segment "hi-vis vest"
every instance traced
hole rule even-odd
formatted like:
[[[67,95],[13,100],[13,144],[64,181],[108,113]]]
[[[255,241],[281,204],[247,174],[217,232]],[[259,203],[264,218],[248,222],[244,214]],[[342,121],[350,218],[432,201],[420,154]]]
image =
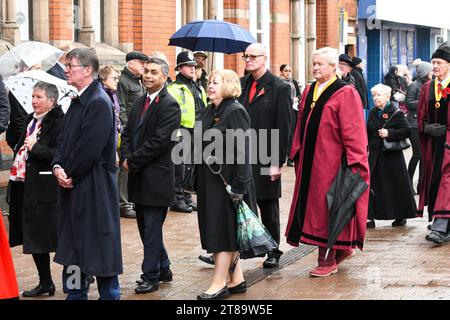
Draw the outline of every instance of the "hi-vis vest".
[[[196,119],[195,110],[195,102],[194,97],[186,85],[175,81],[168,85],[167,88],[168,92],[175,98],[178,103],[180,107],[181,113],[181,127],[193,129],[195,124]],[[206,97],[206,93],[202,86],[201,89],[201,96],[205,108],[207,104]]]

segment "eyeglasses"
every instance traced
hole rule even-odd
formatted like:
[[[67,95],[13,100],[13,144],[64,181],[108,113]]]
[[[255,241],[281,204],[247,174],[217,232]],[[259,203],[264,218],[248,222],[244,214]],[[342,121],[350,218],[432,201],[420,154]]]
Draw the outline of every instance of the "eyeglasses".
[[[252,61],[256,60],[258,57],[265,56],[264,54],[258,55],[250,55],[252,54],[248,55],[244,54],[243,56],[242,54],[242,60],[245,61],[248,59],[250,59]]]
[[[117,82],[119,81],[119,77],[115,76],[113,77],[109,77],[109,79],[110,79]]]
[[[86,65],[75,65],[68,63],[64,65],[66,66],[65,67],[69,70],[76,67],[86,67]]]

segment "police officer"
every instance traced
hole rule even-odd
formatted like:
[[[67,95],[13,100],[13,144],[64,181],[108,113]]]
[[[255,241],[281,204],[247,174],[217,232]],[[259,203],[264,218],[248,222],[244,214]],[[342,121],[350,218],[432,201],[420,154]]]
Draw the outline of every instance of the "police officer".
[[[180,106],[181,112],[181,128],[191,131],[191,137],[193,137],[193,131],[196,120],[200,120],[202,110],[206,107],[206,93],[203,87],[198,85],[194,82],[196,62],[191,51],[184,51],[177,55],[177,65],[175,69],[178,73],[175,81],[169,84],[167,88],[169,92],[177,101]],[[175,165],[175,203],[171,208],[172,211],[189,213],[198,209],[193,201],[190,193],[185,192],[185,185],[186,177],[191,174],[193,166],[190,164]],[[193,152],[193,147],[190,151]]]

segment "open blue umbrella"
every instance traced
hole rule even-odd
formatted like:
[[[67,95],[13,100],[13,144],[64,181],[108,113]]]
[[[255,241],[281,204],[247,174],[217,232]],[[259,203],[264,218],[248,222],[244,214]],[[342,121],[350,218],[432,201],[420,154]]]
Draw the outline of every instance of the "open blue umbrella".
[[[204,20],[191,22],[185,25],[172,35],[169,42],[169,45],[176,46],[188,49],[192,51],[200,51],[217,52],[231,54],[233,53],[244,52],[249,45],[256,42],[256,40],[249,32],[238,25],[224,21],[218,20]]]

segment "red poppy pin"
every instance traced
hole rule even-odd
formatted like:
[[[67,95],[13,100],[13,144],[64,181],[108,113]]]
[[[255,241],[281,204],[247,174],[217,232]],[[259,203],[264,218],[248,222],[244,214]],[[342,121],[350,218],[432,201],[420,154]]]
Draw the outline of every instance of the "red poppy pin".
[[[388,119],[389,117],[387,113],[383,113],[382,117],[384,118],[382,119]]]
[[[265,91],[263,87],[259,92],[258,95],[258,97],[265,94]]]

